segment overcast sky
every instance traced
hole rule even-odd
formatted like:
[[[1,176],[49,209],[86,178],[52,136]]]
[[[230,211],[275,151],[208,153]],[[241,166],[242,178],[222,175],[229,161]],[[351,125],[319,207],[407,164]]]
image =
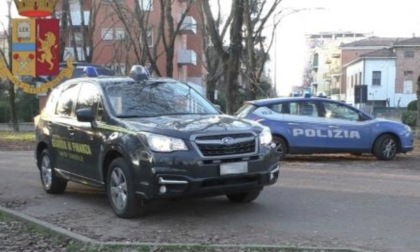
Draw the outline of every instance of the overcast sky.
[[[299,12],[288,16],[283,19],[277,30],[277,47],[272,52],[272,70],[276,71],[277,89],[283,95],[290,93],[290,86],[301,85],[305,56],[305,34],[321,32],[347,31],[369,33],[373,33],[374,36],[391,37],[412,37],[414,34],[420,37],[420,1],[416,0],[400,0],[396,1],[392,0],[384,1],[386,0],[283,0],[282,4],[284,8],[312,8],[317,10]]]

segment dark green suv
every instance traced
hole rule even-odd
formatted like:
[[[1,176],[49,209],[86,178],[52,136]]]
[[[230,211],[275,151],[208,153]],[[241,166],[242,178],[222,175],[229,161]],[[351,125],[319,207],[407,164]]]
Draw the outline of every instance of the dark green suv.
[[[150,200],[195,195],[226,195],[232,202],[249,202],[256,199],[263,187],[276,182],[279,174],[278,158],[272,144],[270,130],[255,122],[222,114],[208,101],[188,85],[171,79],[158,79],[137,81],[129,77],[97,77],[93,78],[80,78],[68,80],[53,90],[42,113],[35,118],[37,143],[35,152],[42,183],[47,193],[64,193],[68,180],[106,189],[110,203],[117,216],[124,218],[131,218],[144,211],[144,204]]]

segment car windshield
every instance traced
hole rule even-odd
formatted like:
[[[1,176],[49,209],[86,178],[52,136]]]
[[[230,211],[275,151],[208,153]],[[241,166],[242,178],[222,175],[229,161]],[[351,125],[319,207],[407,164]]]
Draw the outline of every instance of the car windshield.
[[[150,117],[166,115],[201,114],[219,114],[216,108],[195,90],[186,84],[178,82],[158,82],[115,82],[106,84],[105,91],[115,115],[122,118],[137,117]]]

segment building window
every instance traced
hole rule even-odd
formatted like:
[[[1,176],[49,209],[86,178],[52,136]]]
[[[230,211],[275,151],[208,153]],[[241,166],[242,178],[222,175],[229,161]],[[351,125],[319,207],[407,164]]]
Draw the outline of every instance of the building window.
[[[381,84],[381,71],[373,71],[372,74],[372,86],[380,86]]]
[[[124,2],[124,0],[103,0],[103,3],[108,4],[114,3],[119,4],[125,3]]]
[[[153,47],[153,42],[154,44],[153,37],[153,28],[147,28],[146,31],[146,40],[144,40],[144,31],[140,30],[140,35],[139,39],[140,43],[146,45],[146,42],[148,47]]]
[[[405,51],[404,52],[404,58],[414,58],[415,54],[416,53],[412,50],[407,50]]]
[[[138,0],[139,5],[140,9],[140,10],[145,11],[152,11],[153,9],[153,0]]]
[[[360,84],[364,84],[362,80],[362,72],[359,72],[359,78]]]
[[[125,29],[123,28],[116,28],[115,31],[115,40],[124,40],[125,38]]]
[[[102,36],[101,34],[102,40],[113,40],[113,29],[111,28],[105,28],[103,29],[102,30]]]
[[[81,32],[74,32],[74,40],[76,47],[82,47],[83,41],[83,36]],[[71,45],[72,43],[72,39],[70,35],[70,40],[68,44]]]
[[[404,80],[413,80],[413,71],[404,71]]]
[[[319,54],[317,53],[316,52],[313,56],[313,68],[318,68],[319,60]]]

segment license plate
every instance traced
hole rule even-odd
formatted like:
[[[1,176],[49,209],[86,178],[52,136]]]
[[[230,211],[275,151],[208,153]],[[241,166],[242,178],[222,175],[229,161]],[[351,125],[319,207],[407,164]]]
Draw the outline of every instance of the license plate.
[[[220,175],[239,174],[248,172],[248,163],[246,162],[237,162],[235,163],[229,163],[221,164],[220,167]]]

